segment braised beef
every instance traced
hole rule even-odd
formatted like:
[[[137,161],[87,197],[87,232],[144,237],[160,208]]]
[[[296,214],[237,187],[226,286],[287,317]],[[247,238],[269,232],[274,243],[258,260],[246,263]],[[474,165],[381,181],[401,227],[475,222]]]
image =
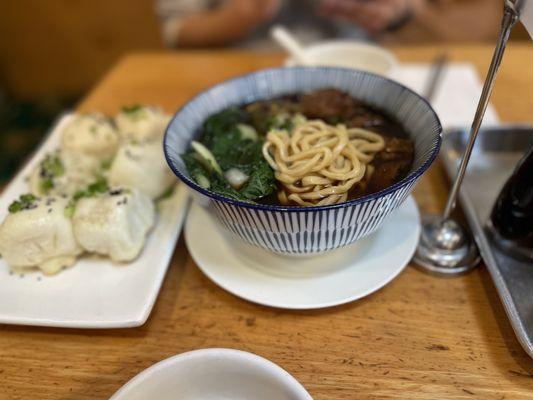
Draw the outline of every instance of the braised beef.
[[[414,149],[413,142],[410,140],[396,137],[384,136],[385,140],[385,147],[381,152],[377,153],[372,164],[376,167],[368,186],[368,191],[371,193],[379,191],[397,182],[401,179],[408,173],[413,161],[414,155]]]
[[[302,95],[300,101],[302,109],[302,113],[309,118],[318,118],[328,120],[332,118],[337,118],[345,120],[349,118],[354,114],[354,110],[358,107],[359,103],[348,94],[335,89],[322,89]]]

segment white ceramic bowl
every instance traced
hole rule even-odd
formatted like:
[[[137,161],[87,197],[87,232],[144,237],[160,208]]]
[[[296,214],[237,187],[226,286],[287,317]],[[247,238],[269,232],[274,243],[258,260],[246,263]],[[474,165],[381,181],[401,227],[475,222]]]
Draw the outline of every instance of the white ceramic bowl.
[[[338,67],[351,68],[373,73],[383,76],[390,76],[391,72],[397,66],[397,61],[393,53],[381,47],[367,43],[352,41],[328,41],[319,43],[305,47],[305,54],[309,61],[307,65],[318,66],[333,66]],[[285,66],[295,66],[302,65],[294,59],[289,57],[285,61]]]
[[[145,400],[149,399],[166,400],[308,400],[313,399],[300,383],[287,372],[275,364],[259,356],[243,351],[228,349],[213,348],[193,351],[174,356],[155,364],[134,377],[112,396],[110,400]]]

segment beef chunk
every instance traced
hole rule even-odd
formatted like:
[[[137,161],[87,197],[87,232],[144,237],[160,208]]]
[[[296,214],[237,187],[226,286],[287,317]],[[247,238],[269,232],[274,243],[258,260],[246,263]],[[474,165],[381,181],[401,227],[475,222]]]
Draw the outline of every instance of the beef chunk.
[[[377,164],[381,162],[391,161],[403,159],[407,159],[411,162],[413,158],[414,154],[414,150],[413,143],[411,140],[395,137],[387,136],[383,136],[385,140],[385,147],[381,152],[377,153],[374,162]]]
[[[369,184],[369,192],[376,192],[388,187],[397,182],[408,173],[414,158],[414,148],[411,140],[385,136],[385,148],[377,154],[373,162],[375,169]]]
[[[333,118],[348,119],[353,115],[354,111],[360,104],[348,94],[335,89],[323,89],[302,95],[301,99],[302,111],[305,116],[309,118],[318,118],[328,120]]]

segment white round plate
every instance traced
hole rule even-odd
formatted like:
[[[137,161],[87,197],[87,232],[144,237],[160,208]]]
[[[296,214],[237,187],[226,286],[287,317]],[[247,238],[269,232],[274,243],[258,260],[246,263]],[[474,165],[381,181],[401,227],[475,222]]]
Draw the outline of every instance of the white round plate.
[[[388,219],[379,230],[367,237],[353,244],[322,255],[300,258],[278,255],[245,243],[238,239],[222,227],[214,215],[196,203],[192,205],[186,224],[185,233],[185,240],[190,253],[197,265],[213,282],[234,295],[259,304],[280,308],[293,309],[315,309],[338,305],[362,298],[378,290],[397,276],[409,262],[417,245],[420,232],[420,217],[414,199],[410,196]]]

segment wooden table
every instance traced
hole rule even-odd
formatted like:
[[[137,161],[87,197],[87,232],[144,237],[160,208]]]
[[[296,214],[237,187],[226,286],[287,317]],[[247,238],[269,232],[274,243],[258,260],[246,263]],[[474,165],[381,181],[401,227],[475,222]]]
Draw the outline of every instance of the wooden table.
[[[516,340],[486,269],[481,267],[467,276],[450,279],[431,277],[410,266],[391,284],[369,297],[347,305],[318,311],[283,311],[260,306],[241,300],[214,285],[196,268],[181,239],[152,314],[143,328],[117,330],[83,330],[0,326],[0,399],[106,399],[130,378],[153,363],[178,353],[205,347],[226,347],[242,349],[261,355],[280,365],[296,377],[316,399],[533,399],[533,364]],[[171,113],[195,93],[225,78],[280,63],[280,55],[227,52],[192,52],[176,54],[137,54],[124,58],[88,96],[79,106],[79,111],[117,112],[121,105],[139,102],[159,104]],[[533,120],[533,75],[526,73],[533,58],[533,47],[511,45],[501,70],[493,101],[502,119],[508,121]],[[437,211],[443,208],[448,186],[442,167],[438,163],[424,176],[414,195],[423,211]],[[491,55],[490,47],[452,47],[447,49],[454,60],[473,62],[483,75]],[[429,61],[443,48],[398,48],[397,53],[402,60]]]

